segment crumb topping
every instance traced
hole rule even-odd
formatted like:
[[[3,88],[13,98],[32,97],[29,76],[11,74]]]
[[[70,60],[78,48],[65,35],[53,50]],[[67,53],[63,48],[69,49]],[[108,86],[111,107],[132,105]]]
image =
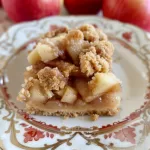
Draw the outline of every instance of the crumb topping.
[[[47,90],[56,90],[63,89],[66,84],[66,80],[63,75],[58,69],[57,67],[55,68],[45,67],[45,68],[40,70],[37,75],[38,75],[38,78],[40,82],[44,87]]]
[[[22,87],[22,89],[21,89],[17,98],[17,100],[22,101],[27,101],[28,97],[29,99],[31,94],[30,93],[30,88],[34,86],[34,81],[37,80],[32,78],[34,77],[30,77],[27,79],[25,79],[25,83],[21,85]]]
[[[102,41],[96,41],[91,44],[96,48],[98,54],[105,59],[107,60],[105,61],[109,61],[109,63],[112,58],[113,52],[114,52],[114,48],[112,44],[108,41],[104,41],[106,40]]]
[[[109,65],[107,61],[105,61],[105,59],[96,53],[96,51],[95,47],[90,47],[87,51],[83,52],[81,52],[79,56],[80,62],[80,64],[81,72],[87,74],[85,75],[89,76],[93,75],[96,72],[108,72],[109,70]]]
[[[98,29],[100,28],[95,28],[94,26],[87,24],[83,25],[79,28],[83,33],[84,37],[84,39],[90,41],[88,42],[93,42],[98,40],[102,41],[100,40],[107,40],[107,38],[106,34],[103,33],[102,30]]]
[[[46,65],[44,62],[40,61],[41,62],[36,63],[38,64],[32,65],[32,70],[29,71],[32,71],[36,74],[42,69],[47,66]]]
[[[64,76],[64,77],[68,77],[67,78],[71,75],[77,72],[79,72],[79,70],[80,68],[71,63],[63,61],[64,60],[54,60],[56,61],[51,61],[50,60],[49,65],[53,67],[57,67],[62,73]]]
[[[91,120],[94,121],[98,120],[99,116],[98,114],[92,114],[91,116]]]
[[[47,98],[49,99],[56,96],[61,98],[65,95],[65,99],[63,99],[63,102],[71,104],[76,100],[78,96],[82,97],[79,91],[85,93],[92,87],[98,90],[95,91],[100,91],[99,86],[100,82],[95,84],[93,76],[94,77],[96,73],[107,73],[111,71],[112,56],[114,51],[113,45],[108,41],[107,36],[102,30],[91,25],[86,24],[74,29],[68,29],[64,27],[54,30],[45,34],[38,40],[36,45],[28,56],[28,60],[31,65],[27,67],[24,75],[25,81],[19,94],[18,99],[24,101],[34,96],[35,97],[39,96],[43,100]],[[85,79],[88,83],[83,85],[83,89],[80,89],[80,83],[75,83],[79,76],[80,79],[86,78]],[[90,101],[94,100],[95,95],[90,95]],[[99,116],[93,115],[94,121]],[[75,87],[75,84],[79,84],[78,88]],[[35,95],[37,90],[39,95]],[[34,90],[33,86],[35,86],[36,81],[36,87]],[[107,76],[105,80],[107,81]],[[98,79],[102,77],[100,76]],[[94,87],[96,84],[96,88]]]
[[[81,26],[79,29],[83,32],[84,38],[84,39],[89,41],[92,42],[96,40],[99,40],[99,35],[97,33],[95,28],[93,27],[95,26],[90,25],[86,25],[88,24]]]
[[[43,40],[45,38],[51,38],[57,36],[62,33],[67,33],[68,31],[69,30],[65,27],[60,27],[56,29],[49,32],[48,32],[42,36]]]

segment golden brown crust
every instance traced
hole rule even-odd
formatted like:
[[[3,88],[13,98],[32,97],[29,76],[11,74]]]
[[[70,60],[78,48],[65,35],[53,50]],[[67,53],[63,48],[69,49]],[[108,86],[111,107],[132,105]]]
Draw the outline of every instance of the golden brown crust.
[[[96,119],[98,115],[99,116],[112,116],[116,115],[119,111],[120,110],[119,108],[111,109],[97,110],[99,109],[95,110],[95,109],[87,111],[67,111],[61,110],[63,111],[59,110],[54,111],[52,110],[53,111],[50,110],[48,111],[37,108],[35,106],[33,107],[29,105],[26,105],[26,107],[27,113],[35,115],[35,114],[39,115],[50,116],[58,116],[73,117],[88,115],[90,115],[90,116],[94,114],[94,119],[96,115]]]

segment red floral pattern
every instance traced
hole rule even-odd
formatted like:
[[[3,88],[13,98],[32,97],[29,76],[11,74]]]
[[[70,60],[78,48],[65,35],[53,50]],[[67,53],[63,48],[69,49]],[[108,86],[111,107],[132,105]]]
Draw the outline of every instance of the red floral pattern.
[[[47,129],[49,129],[53,128],[54,130],[61,131],[59,130],[61,129],[56,126],[50,125],[52,124],[46,124],[45,122],[34,120],[36,119],[32,117],[28,114],[22,110],[19,110],[18,113],[23,116],[24,119],[27,120],[33,121],[35,123],[39,125],[41,125],[39,126]]]
[[[122,34],[122,37],[128,41],[130,41],[132,37],[132,32],[126,32]]]
[[[25,123],[21,123],[20,125],[24,127],[25,127],[29,126]]]
[[[144,122],[140,121],[142,122],[138,122],[131,125],[134,127],[136,127],[142,124]]]
[[[37,141],[41,138],[44,138],[45,137],[44,132],[41,131],[32,127],[33,126],[29,126],[31,127],[25,128],[26,133],[25,131],[24,136],[25,137],[24,140],[25,144],[26,143],[30,141],[34,141],[33,140]]]
[[[131,143],[134,144],[135,144],[135,139],[134,139],[136,135],[134,132],[135,130],[135,128],[129,127],[122,129],[116,132],[114,132],[114,136],[112,136],[116,139],[118,139],[122,142],[126,141]]]
[[[19,124],[23,127],[27,127],[25,129],[24,128],[25,132],[23,136],[24,136],[24,142],[26,143],[30,141],[34,141],[32,140],[37,141],[38,141],[38,140],[46,137],[52,139],[54,138],[54,134],[52,133],[41,131],[37,129],[32,127],[33,126],[28,127],[28,126],[30,126],[25,123],[24,123]]]
[[[51,138],[52,140],[54,136],[54,134],[48,132],[47,131],[46,136]]]
[[[130,126],[127,127],[122,129],[116,132],[107,134],[105,135],[104,136],[105,139],[110,138],[112,137],[121,141],[122,142],[126,142],[124,141],[129,142],[131,142],[129,143],[135,144],[135,140],[136,134],[133,132],[135,132],[135,128],[133,127],[128,127]]]
[[[112,133],[111,133],[107,135],[104,135],[104,137],[105,139],[110,138],[112,137]]]
[[[134,120],[134,119],[139,117],[141,114],[141,110],[134,112],[130,114],[129,119]]]

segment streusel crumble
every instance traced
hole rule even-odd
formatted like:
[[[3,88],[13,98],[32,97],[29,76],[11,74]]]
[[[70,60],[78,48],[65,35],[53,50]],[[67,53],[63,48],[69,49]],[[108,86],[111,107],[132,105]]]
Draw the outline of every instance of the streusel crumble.
[[[24,76],[24,83],[20,92],[19,91],[18,100],[23,101],[26,105],[27,112],[33,114],[50,115],[70,117],[75,117],[79,115],[91,115],[93,120],[97,120],[99,115],[114,115],[118,113],[121,99],[120,94],[121,89],[120,85],[120,81],[112,72],[112,57],[114,50],[112,43],[108,41],[106,34],[104,34],[102,30],[93,26],[89,24],[85,24],[78,28],[72,29],[68,29],[64,27],[61,27],[53,31],[49,32],[44,35],[37,41],[36,45],[33,50],[29,53],[28,58],[28,62],[31,64],[26,69]]]

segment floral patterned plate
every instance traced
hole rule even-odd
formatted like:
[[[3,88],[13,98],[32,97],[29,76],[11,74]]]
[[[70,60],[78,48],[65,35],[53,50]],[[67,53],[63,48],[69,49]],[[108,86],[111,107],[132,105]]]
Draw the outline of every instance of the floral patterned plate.
[[[150,42],[147,35],[143,31],[136,27],[118,22],[105,19],[98,17],[89,16],[85,17],[53,17],[40,20],[16,25],[12,27],[0,37],[0,149],[13,150],[18,150],[22,149],[31,150],[44,150],[48,149],[69,150],[78,150],[84,149],[89,150],[93,149],[104,150],[121,150],[119,149],[128,150],[146,150],[150,149],[150,79]],[[30,115],[25,112],[23,104],[15,100],[20,88],[20,86],[23,81],[23,72],[28,64],[26,58],[28,50],[32,48],[34,44],[34,40],[40,35],[58,26],[66,26],[70,28],[78,26],[84,23],[90,23],[100,27],[100,28],[106,32],[109,38],[113,43],[115,47],[113,69],[115,73],[122,81],[122,95],[121,110],[119,114],[113,117],[101,117],[96,121],[92,122],[86,116],[82,117],[72,118],[65,120],[60,117],[42,116]]]

